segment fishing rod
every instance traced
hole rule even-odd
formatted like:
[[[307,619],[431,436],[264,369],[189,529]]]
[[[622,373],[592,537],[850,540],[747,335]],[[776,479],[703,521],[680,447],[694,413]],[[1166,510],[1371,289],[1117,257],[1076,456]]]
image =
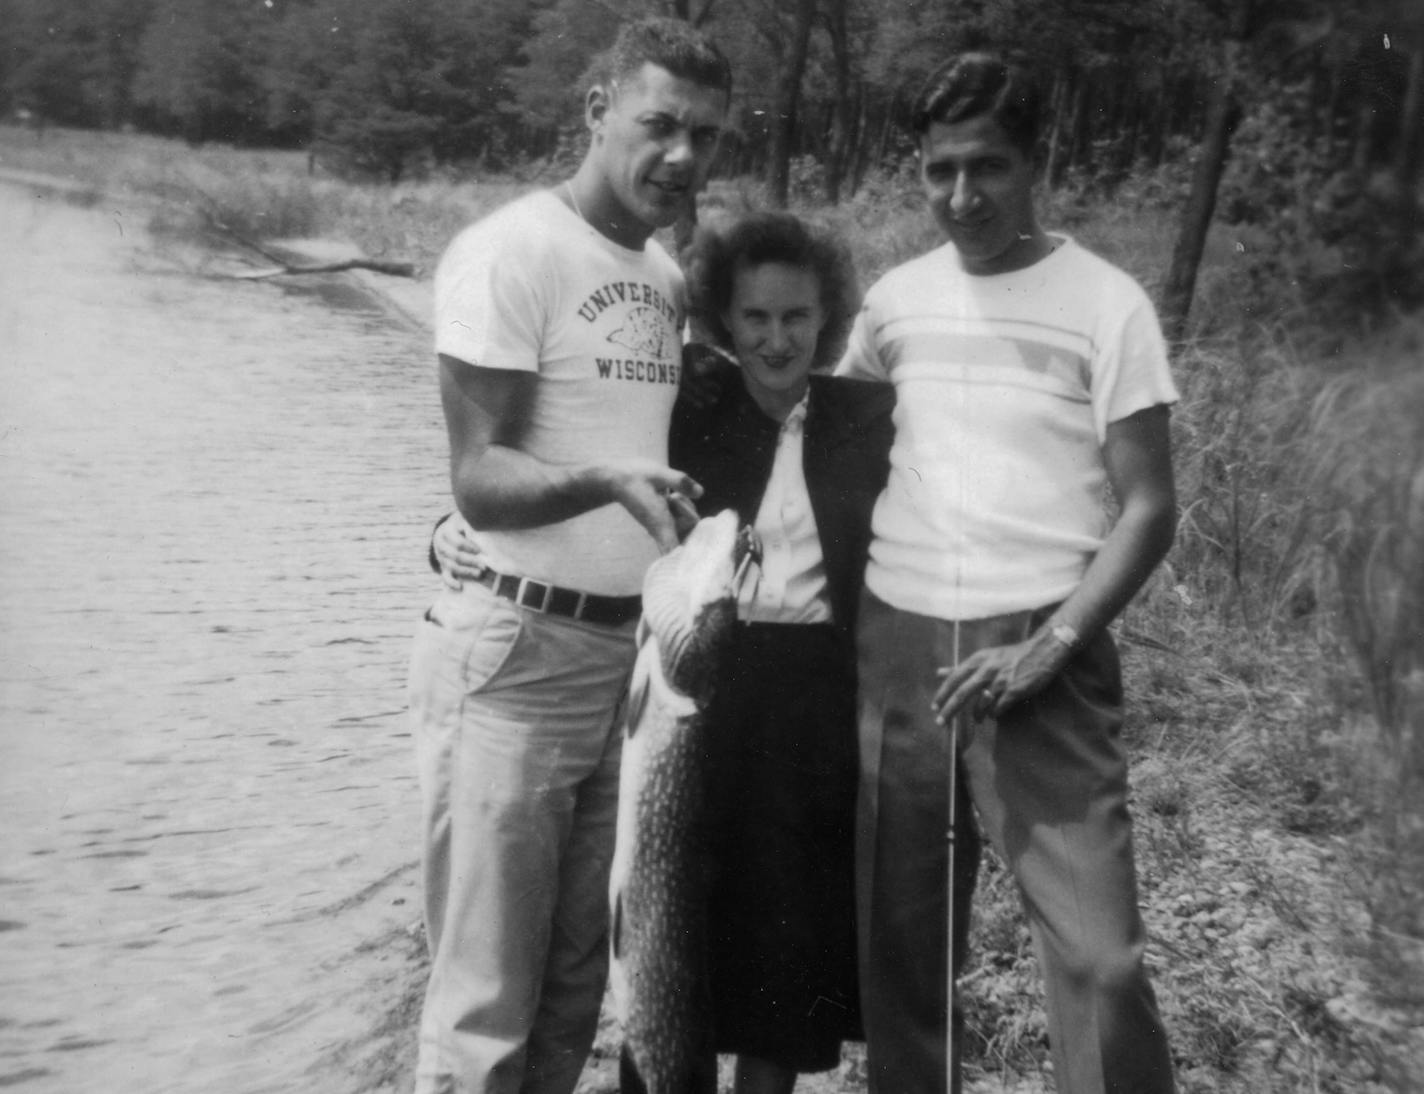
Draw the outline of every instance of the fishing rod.
[[[946,1092],[953,1091],[954,1057],[953,1013],[955,982],[955,894],[957,834],[956,812],[958,749],[958,729],[963,713],[962,709],[950,720],[947,773],[948,822],[947,827],[946,935],[946,1015],[945,1040]],[[956,669],[960,661],[960,622],[957,618],[953,621],[952,642],[952,663]]]

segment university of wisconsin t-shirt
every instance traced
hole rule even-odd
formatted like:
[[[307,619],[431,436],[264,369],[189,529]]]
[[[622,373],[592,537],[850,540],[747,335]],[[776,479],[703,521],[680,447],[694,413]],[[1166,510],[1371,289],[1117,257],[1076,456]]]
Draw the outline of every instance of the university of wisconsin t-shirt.
[[[520,449],[547,463],[570,464],[638,457],[666,463],[669,420],[679,381],[684,304],[683,277],[668,254],[652,239],[640,250],[625,249],[594,230],[548,191],[521,198],[465,229],[448,247],[435,273],[436,352],[480,367],[535,372],[539,378],[530,421]],[[493,569],[606,596],[639,593],[644,572],[658,552],[652,537],[618,504],[610,504],[555,524],[513,531],[475,530]]]

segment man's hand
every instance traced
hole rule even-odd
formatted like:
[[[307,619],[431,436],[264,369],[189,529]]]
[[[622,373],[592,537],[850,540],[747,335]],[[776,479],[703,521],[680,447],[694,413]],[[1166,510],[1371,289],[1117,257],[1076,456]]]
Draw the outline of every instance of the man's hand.
[[[518,447],[528,423],[537,377],[532,373],[481,367],[441,356],[442,393],[451,448],[452,490],[459,509],[473,527],[486,531],[532,528],[569,519],[606,504],[619,503],[646,529],[664,553],[677,546],[679,526],[686,521],[685,511],[675,515],[669,496],[677,494],[696,500],[703,489],[688,476],[652,459],[640,458],[578,464],[553,464],[532,456]]]
[[[698,410],[708,409],[719,401],[728,384],[739,382],[731,372],[736,366],[722,350],[704,343],[692,342],[684,345],[682,353],[682,367],[679,397]]]
[[[685,495],[676,491],[668,493],[667,499],[673,518],[679,541],[685,539],[695,526],[699,519],[699,514],[693,502]]]
[[[457,591],[462,588],[463,580],[477,580],[487,568],[484,554],[465,521],[456,513],[441,521],[436,527],[432,536],[431,548],[438,565],[440,578],[447,587]]]
[[[1175,526],[1175,499],[1170,454],[1169,407],[1155,405],[1108,424],[1101,454],[1120,509],[1118,519],[1090,563],[1079,586],[1058,608],[1054,616],[1085,639],[1100,632],[1122,611],[1169,549]],[[1073,651],[1044,627],[1023,643],[979,650],[957,667],[940,670],[944,679],[932,703],[942,723],[966,709],[977,718],[996,717],[1043,688],[1071,657]]]
[[[1072,650],[1044,629],[1022,642],[978,650],[958,666],[940,669],[938,674],[944,678],[932,701],[939,722],[944,725],[965,709],[976,719],[999,717],[1014,705],[1041,691],[1056,676],[1071,657]]]
[[[651,535],[664,554],[678,546],[681,534],[685,533],[690,504],[687,499],[696,499],[702,495],[704,489],[687,475],[653,461],[639,460],[625,460],[606,465],[609,487],[613,500],[622,505]],[[695,524],[695,511],[691,516]]]

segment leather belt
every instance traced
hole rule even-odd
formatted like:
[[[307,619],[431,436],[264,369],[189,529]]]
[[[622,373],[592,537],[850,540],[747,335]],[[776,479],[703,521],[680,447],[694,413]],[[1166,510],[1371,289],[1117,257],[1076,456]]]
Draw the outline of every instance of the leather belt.
[[[521,606],[537,611],[602,625],[617,626],[637,619],[641,613],[641,596],[618,597],[594,594],[563,588],[516,576],[500,574],[487,569],[476,579],[498,595]]]

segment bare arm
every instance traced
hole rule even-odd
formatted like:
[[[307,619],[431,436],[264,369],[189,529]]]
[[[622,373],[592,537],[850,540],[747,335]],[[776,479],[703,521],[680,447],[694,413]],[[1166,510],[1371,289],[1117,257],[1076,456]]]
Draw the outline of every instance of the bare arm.
[[[677,545],[677,532],[668,499],[670,492],[699,497],[702,488],[687,476],[653,460],[615,460],[566,465],[548,463],[518,449],[527,428],[537,380],[535,374],[514,370],[481,367],[441,354],[440,385],[451,451],[451,482],[457,508],[474,527],[492,530],[527,528],[558,522],[610,503],[619,503],[646,529],[664,552]]]
[[[1108,425],[1102,451],[1106,472],[1120,506],[1120,515],[1077,587],[1055,613],[1051,624],[1067,624],[1085,643],[1110,624],[1132,599],[1170,548],[1176,525],[1175,491],[1171,464],[1168,407],[1157,405]],[[1047,625],[1022,643],[980,650],[958,666],[943,670],[944,680],[933,702],[943,722],[966,707],[978,714],[998,714],[1042,689],[1064,666],[1074,651],[1054,636]]]

